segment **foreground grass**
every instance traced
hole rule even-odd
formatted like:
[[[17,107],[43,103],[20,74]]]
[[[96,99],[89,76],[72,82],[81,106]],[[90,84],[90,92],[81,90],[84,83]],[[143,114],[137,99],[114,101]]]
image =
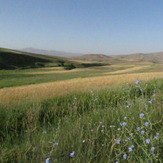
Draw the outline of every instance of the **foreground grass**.
[[[149,82],[141,82],[138,84],[128,84],[114,88],[110,88],[99,91],[91,91],[87,93],[75,93],[61,97],[57,97],[50,99],[40,101],[39,103],[27,104],[17,107],[1,106],[0,122],[1,126],[0,135],[1,133],[0,142],[1,140],[0,151],[0,162],[20,162],[24,163],[29,162],[36,163],[45,162],[45,159],[51,158],[53,162],[60,163],[75,162],[79,163],[83,162],[100,163],[106,162],[113,163],[117,161],[120,162],[163,162],[163,136],[162,116],[163,108],[163,79],[159,79]]]

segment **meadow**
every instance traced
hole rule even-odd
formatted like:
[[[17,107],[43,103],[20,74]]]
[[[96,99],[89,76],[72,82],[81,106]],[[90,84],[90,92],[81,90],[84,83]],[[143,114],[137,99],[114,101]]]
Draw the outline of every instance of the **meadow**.
[[[5,163],[51,163],[49,162],[58,163],[121,163],[125,162],[132,163],[142,163],[146,162],[161,163],[163,162],[163,104],[163,69],[162,64],[146,63],[132,64],[119,64],[99,66],[83,68],[78,68],[71,70],[66,70],[61,67],[53,67],[8,70],[0,70],[0,126],[0,162]]]

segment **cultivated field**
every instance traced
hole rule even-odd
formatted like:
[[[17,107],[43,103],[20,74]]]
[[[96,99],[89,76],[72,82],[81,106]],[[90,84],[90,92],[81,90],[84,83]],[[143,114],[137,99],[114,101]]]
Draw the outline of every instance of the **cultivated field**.
[[[65,70],[64,67],[50,67],[31,69],[0,70],[0,112],[0,162],[5,163],[42,163],[46,160],[50,160],[54,163],[121,163],[125,162],[132,163],[144,162],[163,163],[163,115],[163,67],[161,63],[140,62],[124,63],[109,64],[102,66],[94,66],[69,70]],[[77,61],[81,64],[83,61]]]

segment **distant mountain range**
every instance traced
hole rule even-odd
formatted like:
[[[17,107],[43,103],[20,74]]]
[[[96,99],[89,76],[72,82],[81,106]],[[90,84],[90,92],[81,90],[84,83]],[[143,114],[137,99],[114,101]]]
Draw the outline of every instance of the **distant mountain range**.
[[[153,53],[138,53],[127,55],[119,55],[113,56],[111,57],[117,58],[123,60],[125,60],[134,61],[132,60],[136,61],[134,60],[138,61],[142,61],[157,62],[163,62],[163,52],[157,52]]]
[[[31,48],[27,48],[19,49],[19,51],[31,53],[38,54],[48,55],[52,56],[67,57],[79,56],[83,54],[79,53],[75,53],[60,51],[52,50],[48,50],[38,49],[30,47]]]
[[[51,50],[47,50],[32,48],[26,48],[22,49],[19,49],[19,51],[27,52],[30,53],[47,55],[54,56],[66,57],[68,58],[82,60],[87,61],[104,62],[116,61],[116,62],[121,60],[130,61],[141,61],[154,62],[158,63],[163,62],[163,52],[147,53],[139,53],[124,55],[126,54],[118,55],[114,55],[96,54],[84,54],[84,55],[80,53],[73,53],[61,51]]]
[[[87,61],[105,62],[116,61],[130,61],[128,62],[133,61],[141,61],[157,63],[163,62],[163,52],[157,52],[155,53],[140,53],[125,55],[110,55],[110,56],[102,54],[84,54],[86,55],[71,57],[74,59],[82,60]]]

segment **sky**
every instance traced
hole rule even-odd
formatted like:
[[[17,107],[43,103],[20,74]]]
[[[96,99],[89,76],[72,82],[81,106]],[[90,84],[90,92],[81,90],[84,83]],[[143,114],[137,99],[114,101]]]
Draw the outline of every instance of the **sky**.
[[[86,54],[91,53],[96,53],[112,55],[117,54],[143,53],[163,51],[163,0],[0,0],[0,47],[3,47],[13,49],[20,49],[30,47],[48,50],[57,50],[61,51],[82,53]]]

